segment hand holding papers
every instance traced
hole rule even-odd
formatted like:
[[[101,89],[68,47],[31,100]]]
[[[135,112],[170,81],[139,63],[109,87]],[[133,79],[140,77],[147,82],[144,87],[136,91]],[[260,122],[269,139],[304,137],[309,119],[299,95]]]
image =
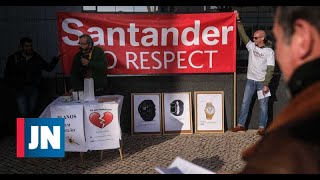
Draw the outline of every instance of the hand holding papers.
[[[264,94],[263,95],[263,91],[261,90],[260,90],[258,91],[257,92],[258,100],[271,96],[271,94],[269,90],[268,93]]]

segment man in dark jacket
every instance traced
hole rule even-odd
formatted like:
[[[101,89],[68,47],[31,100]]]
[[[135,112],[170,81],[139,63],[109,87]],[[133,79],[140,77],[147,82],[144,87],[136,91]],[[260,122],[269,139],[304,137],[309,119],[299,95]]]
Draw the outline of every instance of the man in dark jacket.
[[[82,34],[79,38],[80,51],[75,54],[73,61],[71,72],[71,91],[78,91],[84,89],[84,78],[93,78],[94,81],[95,95],[105,95],[109,94],[108,82],[107,75],[107,61],[103,49],[97,46],[93,46],[93,41],[91,37],[86,34]]]
[[[9,56],[7,62],[5,70],[5,79],[10,89],[15,95],[18,109],[20,117],[30,117],[34,116],[36,103],[39,95],[39,89],[41,78],[42,70],[49,72],[53,70],[60,59],[57,57],[53,57],[52,61],[49,63],[42,58],[38,53],[33,50],[32,45],[32,39],[25,37],[20,39],[20,44],[21,50]]]
[[[286,7],[277,7],[273,30],[276,41],[276,57],[290,91],[292,99],[288,104],[273,121],[267,129],[264,137],[260,141],[243,152],[243,158],[247,163],[241,173],[320,173],[320,137],[319,133],[320,125],[320,75],[319,71],[320,67],[320,25],[319,21],[320,13],[320,7],[296,6],[298,7],[290,6]]]

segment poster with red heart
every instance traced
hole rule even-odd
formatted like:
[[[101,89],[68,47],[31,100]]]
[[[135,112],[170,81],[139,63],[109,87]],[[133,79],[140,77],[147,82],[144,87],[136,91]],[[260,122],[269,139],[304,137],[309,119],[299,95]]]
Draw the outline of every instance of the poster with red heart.
[[[51,115],[52,118],[64,118],[65,120],[65,151],[68,152],[86,152],[88,151],[88,147],[86,143],[84,134],[83,115],[83,106],[79,104],[80,105],[60,105],[52,106],[50,107]]]
[[[103,102],[105,103],[91,104],[84,104],[84,115],[85,133],[87,144],[90,150],[94,150],[115,149],[120,148],[121,131],[118,113],[118,104],[110,102]]]

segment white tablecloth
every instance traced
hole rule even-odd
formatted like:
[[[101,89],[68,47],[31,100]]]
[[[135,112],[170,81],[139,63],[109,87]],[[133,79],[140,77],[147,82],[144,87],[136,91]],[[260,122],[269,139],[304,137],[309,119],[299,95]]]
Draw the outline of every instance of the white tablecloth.
[[[47,106],[40,116],[40,118],[55,118],[60,117],[65,118],[65,151],[72,152],[85,152],[89,150],[115,149],[120,147],[121,134],[120,119],[123,101],[123,96],[119,95],[108,95],[104,96],[97,96],[95,100],[86,102],[82,101],[63,102],[62,97],[59,97]],[[98,103],[98,97],[106,97],[115,99],[113,101]]]
[[[105,96],[96,96],[96,100],[93,101],[88,101],[86,102],[78,100],[79,101],[64,102],[62,99],[62,97],[59,97],[56,99],[46,107],[46,108],[41,114],[39,118],[51,118],[50,106],[68,105],[76,105],[83,104],[81,105],[88,104],[94,104],[98,103],[98,101],[97,99],[100,97],[114,97],[118,98],[118,102],[115,102],[119,104],[119,121],[120,119],[121,112],[122,108],[123,100],[124,97],[121,95],[107,95]],[[107,103],[109,102],[104,102]]]

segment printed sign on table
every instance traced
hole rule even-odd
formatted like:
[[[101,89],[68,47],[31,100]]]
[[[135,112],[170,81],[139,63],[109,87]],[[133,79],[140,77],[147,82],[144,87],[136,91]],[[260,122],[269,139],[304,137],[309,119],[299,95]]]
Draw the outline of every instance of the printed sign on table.
[[[115,149],[120,148],[121,131],[120,126],[118,119],[118,104],[114,103],[99,103],[97,104],[88,104],[84,105],[84,120],[86,136],[87,144],[90,150],[94,150]]]
[[[65,105],[61,105],[57,106],[52,106],[50,107],[51,115],[52,118],[64,118],[65,120],[65,151],[68,152],[86,152],[88,151],[88,147],[87,147],[84,135],[83,116],[83,106],[81,105],[71,105],[73,106]]]

